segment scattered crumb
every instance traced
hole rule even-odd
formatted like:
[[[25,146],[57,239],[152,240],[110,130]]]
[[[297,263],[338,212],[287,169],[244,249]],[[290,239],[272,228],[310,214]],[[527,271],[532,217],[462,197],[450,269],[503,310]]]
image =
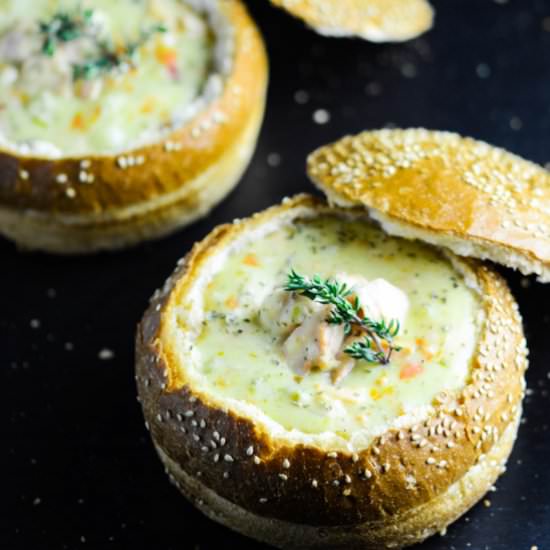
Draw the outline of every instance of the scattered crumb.
[[[522,288],[529,288],[531,283],[530,284],[530,279],[526,277],[522,277],[521,281],[520,279],[520,284]]]
[[[329,122],[330,120],[330,113],[325,109],[317,109],[313,114],[313,121],[318,124],[325,124]]]
[[[66,342],[64,345],[64,349],[67,351],[71,351],[74,350],[74,344],[71,342]]]
[[[523,127],[523,123],[521,119],[517,116],[513,116],[510,120],[509,124],[511,129],[516,131],[521,129]]]
[[[409,78],[411,79],[416,77],[417,75],[417,67],[412,63],[404,63],[401,67],[401,73],[405,78]]]
[[[367,95],[374,96],[378,96],[382,94],[383,89],[381,84],[377,82],[371,82],[365,87],[365,91]]]
[[[532,546],[531,546],[530,550],[538,550],[538,546],[534,545]]]
[[[301,105],[303,105],[309,102],[310,97],[308,92],[304,90],[297,90],[294,94],[294,98],[295,102]]]
[[[267,164],[271,167],[276,167],[280,165],[281,161],[281,156],[279,153],[273,152],[268,154],[267,159]]]
[[[31,319],[30,324],[30,326],[32,329],[36,329],[40,328],[41,324],[40,320],[38,319]]]
[[[109,360],[113,359],[115,355],[113,351],[107,348],[103,348],[105,349],[100,350],[98,356],[100,360]]]
[[[33,506],[37,506],[41,503],[41,499],[38,497],[36,497],[33,501]]]
[[[485,79],[489,78],[491,74],[491,70],[489,66],[485,63],[479,63],[476,68],[476,72],[478,77],[481,79]]]
[[[491,501],[489,499],[485,499],[483,502],[483,505],[487,508],[489,508],[491,505]]]

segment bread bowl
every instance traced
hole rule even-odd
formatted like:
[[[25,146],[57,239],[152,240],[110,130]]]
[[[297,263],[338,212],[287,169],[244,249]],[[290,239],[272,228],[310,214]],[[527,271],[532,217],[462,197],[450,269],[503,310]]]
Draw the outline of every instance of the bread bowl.
[[[412,39],[430,29],[433,21],[433,9],[427,0],[271,0],[272,3],[304,21],[309,26],[322,35],[338,37],[347,36],[356,36],[374,42],[398,42]]]
[[[2,4],[0,30],[0,80],[3,108],[0,112],[0,232],[22,247],[60,253],[79,253],[118,248],[164,235],[206,214],[236,185],[253,151],[263,115],[267,75],[266,57],[261,37],[240,0],[152,0],[148,2],[93,0],[69,0],[60,6],[47,0],[10,0]]]
[[[517,305],[502,278],[486,265],[430,246],[387,236],[370,221],[364,209],[341,209],[307,196],[298,196],[251,218],[219,227],[193,249],[155,296],[137,331],[136,378],[147,427],[168,474],[183,494],[210,518],[253,538],[281,548],[401,548],[443,530],[482,497],[503,470],[517,433],[523,393],[527,350]],[[319,312],[313,309],[286,325],[285,310],[276,305],[289,270],[294,268],[311,276],[379,278],[387,279],[378,292],[403,321],[396,342],[402,347],[387,365],[357,361],[341,375],[341,354],[311,366],[308,348],[297,366],[289,341]],[[298,302],[291,302],[292,316]]]

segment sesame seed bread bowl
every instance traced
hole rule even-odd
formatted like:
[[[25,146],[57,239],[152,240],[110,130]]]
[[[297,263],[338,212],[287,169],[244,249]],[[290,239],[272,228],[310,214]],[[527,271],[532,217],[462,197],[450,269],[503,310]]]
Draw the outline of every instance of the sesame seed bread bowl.
[[[134,19],[134,34],[140,37],[137,25],[143,20],[137,59],[119,61],[113,72],[72,82],[69,75],[67,110],[74,104],[86,108],[88,103],[75,95],[82,89],[93,94],[95,83],[104,83],[103,91],[117,100],[109,103],[101,94],[89,100],[101,114],[98,122],[82,127],[82,111],[76,111],[65,134],[56,128],[57,143],[49,143],[45,138],[28,140],[16,124],[0,124],[0,233],[26,248],[68,254],[119,248],[167,234],[205,215],[232,190],[240,178],[253,152],[263,116],[267,81],[267,63],[264,45],[257,29],[240,0],[185,0],[155,0],[146,4],[129,2],[111,3],[104,0],[83,2],[92,14],[90,26],[112,15],[109,25],[120,24],[124,38],[129,33]],[[55,55],[61,56],[74,42],[59,39]],[[49,60],[48,56],[39,49],[34,55],[41,64]],[[132,109],[139,98],[140,104],[134,106],[145,119],[141,127]],[[89,64],[72,65],[73,75],[83,68],[89,70]],[[146,8],[155,10],[153,15],[138,13]],[[136,46],[129,41],[127,58]],[[10,139],[10,131],[20,138],[17,142]],[[181,105],[177,86],[182,82]],[[37,127],[32,132],[46,132],[47,128]],[[178,43],[180,27],[186,32]],[[166,103],[159,102],[165,89]],[[13,10],[20,9],[20,4],[12,3]],[[185,10],[180,21],[177,10]],[[120,127],[112,126],[123,120]]]
[[[183,494],[212,519],[253,538],[281,548],[401,548],[441,531],[482,497],[503,470],[518,430],[527,354],[518,307],[501,277],[487,266],[430,247],[386,236],[368,220],[364,211],[336,209],[308,196],[298,196],[245,220],[218,227],[186,256],[161,290],[156,293],[138,329],[136,348],[136,379],[147,428],[170,477]],[[273,338],[254,348],[249,346],[247,327],[257,326],[252,316],[240,320],[224,290],[244,279],[270,296],[276,277],[266,278],[267,266],[286,248],[296,251],[295,262],[303,250],[303,265],[325,265],[338,259],[338,269],[363,260],[355,247],[361,247],[374,266],[387,265],[392,278],[410,289],[411,311],[423,309],[415,300],[416,268],[423,265],[427,282],[440,280],[430,271],[440,265],[460,294],[456,300],[440,295],[433,314],[437,320],[453,304],[474,304],[453,322],[472,334],[460,346],[469,351],[443,369],[425,364],[426,378],[413,380],[398,362],[366,368],[356,366],[344,381],[334,385],[334,392],[354,388],[370,401],[364,419],[355,419],[362,403],[345,405],[343,415],[316,422],[316,409],[287,406],[279,378],[293,390],[301,384],[306,390],[321,380],[320,393],[332,391],[323,371],[295,378],[283,362],[259,372],[250,358],[279,352]],[[239,395],[237,381],[242,375],[255,389],[246,399]],[[338,258],[340,238],[353,245],[349,256]],[[375,238],[381,240],[382,259],[367,252]],[[404,340],[415,337],[414,322],[407,321],[403,335]],[[227,305],[226,312],[210,310],[211,299]],[[224,337],[218,323],[226,323],[230,335]],[[395,394],[404,400],[393,410]],[[328,396],[329,407],[341,398]],[[246,302],[248,294],[242,292],[237,299]],[[276,393],[263,393],[271,383]],[[262,270],[260,279],[255,279],[254,269]]]
[[[284,9],[291,14],[303,20],[312,28],[322,35],[335,37],[350,36],[355,36],[374,42],[398,42],[412,39],[430,29],[433,21],[433,10],[430,4],[425,0],[270,0],[273,4]]]
[[[499,148],[454,133],[419,129],[366,131],[346,138],[312,152],[308,160],[308,176],[334,204],[349,207],[363,206],[383,227],[386,232],[408,238],[417,239],[450,249],[459,255],[491,260],[527,274],[536,274],[540,282],[550,282],[550,175],[544,168]]]

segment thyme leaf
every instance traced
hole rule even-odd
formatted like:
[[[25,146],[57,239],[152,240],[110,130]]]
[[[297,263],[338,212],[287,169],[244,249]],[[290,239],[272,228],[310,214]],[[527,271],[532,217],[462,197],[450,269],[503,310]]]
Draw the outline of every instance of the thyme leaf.
[[[344,349],[345,353],[356,359],[361,359],[371,363],[378,363],[385,364],[389,363],[393,351],[399,351],[399,347],[393,346],[393,340],[400,331],[400,323],[396,318],[387,323],[383,320],[377,321],[365,315],[363,308],[358,297],[353,295],[353,289],[334,279],[323,279],[316,275],[310,278],[301,275],[292,270],[287,276],[287,284],[283,287],[285,291],[296,293],[319,303],[333,306],[326,321],[331,324],[344,325],[344,334],[349,335],[354,327],[366,334],[363,340],[357,341]],[[386,344],[387,351],[385,351],[382,342]]]
[[[93,10],[89,9],[83,10],[80,9],[74,13],[60,12],[55,13],[49,21],[39,22],[39,28],[44,37],[42,48],[42,52],[49,56],[53,56],[59,42],[69,42],[77,39],[84,35],[93,17]]]

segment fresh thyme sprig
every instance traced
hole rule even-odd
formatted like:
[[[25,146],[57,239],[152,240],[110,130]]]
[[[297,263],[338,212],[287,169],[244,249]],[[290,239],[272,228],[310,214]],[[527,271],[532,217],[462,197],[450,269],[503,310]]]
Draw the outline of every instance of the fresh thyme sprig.
[[[356,359],[361,359],[371,363],[388,364],[393,351],[400,348],[393,346],[393,340],[400,330],[399,320],[393,319],[387,325],[384,320],[376,321],[366,316],[358,297],[353,295],[353,289],[345,284],[333,279],[321,279],[317,274],[311,278],[305,277],[292,270],[287,277],[287,282],[284,288],[285,291],[296,293],[319,303],[333,306],[327,319],[327,323],[344,325],[344,334],[349,335],[355,326],[366,333],[363,341],[357,341],[344,349],[345,353]],[[387,351],[385,351],[382,342],[386,343]]]
[[[154,34],[166,32],[166,28],[162,25],[155,25],[147,30],[142,32],[140,38],[133,42],[128,43],[125,47],[117,50],[113,46],[106,42],[102,42],[98,44],[99,50],[97,57],[89,59],[83,63],[73,65],[73,79],[78,80],[83,79],[88,80],[100,76],[124,65],[131,66],[134,61],[134,57],[136,53]]]
[[[90,9],[80,10],[72,14],[64,12],[58,12],[48,21],[39,23],[40,32],[44,35],[44,39],[42,47],[42,52],[49,56],[53,56],[55,52],[58,42],[67,42],[78,39],[84,34],[92,19],[94,11]]]

